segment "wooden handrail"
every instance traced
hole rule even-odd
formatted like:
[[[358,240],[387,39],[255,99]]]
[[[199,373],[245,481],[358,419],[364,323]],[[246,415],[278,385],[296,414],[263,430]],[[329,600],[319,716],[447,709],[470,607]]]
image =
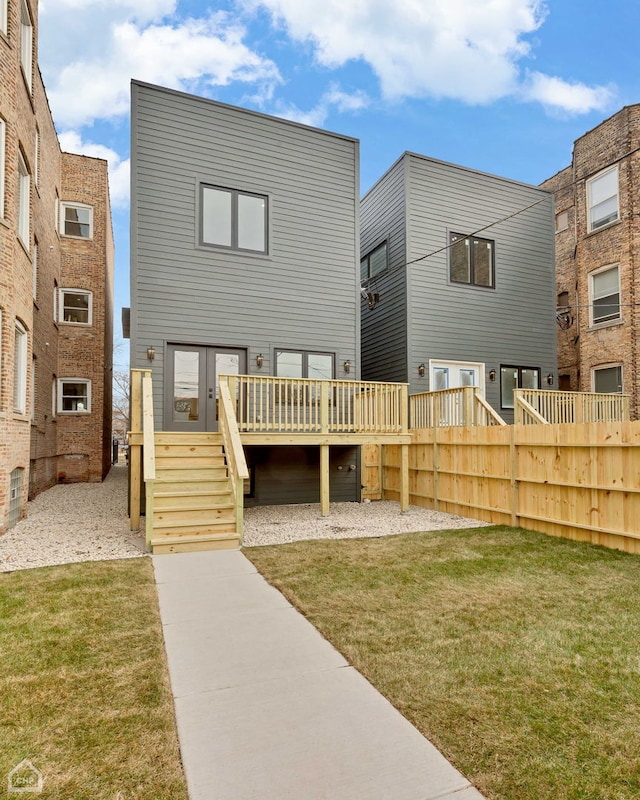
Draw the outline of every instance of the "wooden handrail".
[[[228,467],[236,518],[236,531],[241,541],[243,533],[244,491],[244,480],[249,479],[249,473],[237,423],[235,405],[231,392],[227,376],[219,376],[219,429],[221,434]],[[231,378],[235,396],[236,389],[235,379]]]
[[[420,393],[409,396],[412,428],[422,428],[456,426],[495,425],[506,425],[506,423],[481,395],[477,387],[468,386]]]
[[[616,393],[571,392],[552,390],[528,389],[514,389],[514,405],[519,397],[525,401],[533,408],[548,422],[554,424],[568,423],[607,422],[628,421],[630,417],[630,396]]]
[[[156,478],[155,454],[152,380],[150,371],[145,371],[142,377],[142,416],[143,438],[143,475],[145,482]]]
[[[516,424],[526,424],[526,414],[537,423],[542,424],[549,424],[549,422],[529,403],[521,396],[514,392],[514,408]]]
[[[475,396],[475,401],[486,413],[490,419],[492,419],[494,424],[502,426],[507,426],[506,422],[485,399],[477,390]]]

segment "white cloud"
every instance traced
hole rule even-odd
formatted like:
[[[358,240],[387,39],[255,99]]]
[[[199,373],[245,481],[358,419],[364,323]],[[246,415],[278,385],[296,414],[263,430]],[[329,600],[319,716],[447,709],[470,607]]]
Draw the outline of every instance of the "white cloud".
[[[115,6],[109,5],[106,12],[103,3],[94,0],[88,4],[99,6],[107,17],[92,36],[90,46],[85,39],[80,52],[77,38],[85,24],[86,11],[85,4],[74,23],[76,31],[76,58],[54,66],[60,58],[60,42],[57,43],[56,54],[51,54],[51,41],[45,49],[43,57],[43,73],[53,75],[53,81],[47,80],[47,89],[55,120],[59,125],[75,127],[126,114],[129,108],[129,86],[131,77],[170,87],[204,92],[213,85],[223,86],[235,80],[254,84],[273,84],[280,80],[277,68],[271,61],[258,55],[243,43],[244,29],[222,11],[203,19],[190,19],[176,23],[140,25],[131,18],[116,23],[114,15]],[[149,14],[159,14],[176,4],[163,0],[147,0],[143,5]],[[62,14],[61,5],[74,3],[78,0],[54,0],[54,4]],[[121,13],[135,4],[120,0]]]
[[[353,112],[366,108],[370,101],[366,93],[359,91],[350,94],[343,91],[333,84],[328,91],[324,93],[315,107],[307,111],[303,111],[294,105],[280,102],[275,104],[275,112],[280,116],[297,122],[316,127],[322,127],[334,106],[339,112]]]
[[[612,89],[604,87],[590,87],[580,82],[569,82],[557,77],[550,76],[537,72],[531,72],[523,89],[523,98],[540,102],[551,110],[559,110],[571,114],[577,114],[586,113],[604,108],[612,101],[614,94]]]
[[[113,150],[103,145],[85,141],[78,132],[69,130],[58,135],[62,151],[104,159],[109,163],[109,187],[111,204],[113,208],[128,208],[130,188],[130,162],[128,158],[124,160]]]
[[[529,55],[531,49],[526,37],[539,30],[547,11],[542,0],[394,0],[350,0],[241,0],[246,8],[266,8],[279,25],[283,25],[294,40],[313,43],[318,63],[334,69],[352,60],[361,60],[369,64],[379,79],[383,94],[387,99],[428,96],[449,98],[469,103],[487,103],[506,96],[522,95],[521,61]],[[603,104],[605,95],[601,87],[588,87],[567,83],[563,95],[559,91],[555,97],[569,110],[583,102],[584,89],[592,91],[594,98]]]

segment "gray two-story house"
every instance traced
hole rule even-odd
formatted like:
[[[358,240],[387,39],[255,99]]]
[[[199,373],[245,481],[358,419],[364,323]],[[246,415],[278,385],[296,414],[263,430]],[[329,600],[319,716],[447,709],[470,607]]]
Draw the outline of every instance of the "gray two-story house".
[[[131,210],[131,368],[152,369],[155,429],[198,433],[218,430],[218,378],[220,374],[265,375],[302,379],[358,379],[360,374],[358,197],[359,193],[358,141],[352,138],[134,80],[132,85]],[[251,476],[245,485],[246,503],[318,502],[319,449],[300,441],[275,447],[266,443],[244,446]],[[331,446],[331,500],[360,500],[357,445]],[[283,389],[274,389],[271,398],[281,401]],[[255,415],[254,429],[260,426],[260,415]]]
[[[507,422],[513,420],[514,388],[553,388],[556,378],[553,200],[551,194],[536,187],[407,152],[370,189],[361,201],[362,375],[365,380],[407,381],[412,393],[471,385],[477,386],[484,397]]]

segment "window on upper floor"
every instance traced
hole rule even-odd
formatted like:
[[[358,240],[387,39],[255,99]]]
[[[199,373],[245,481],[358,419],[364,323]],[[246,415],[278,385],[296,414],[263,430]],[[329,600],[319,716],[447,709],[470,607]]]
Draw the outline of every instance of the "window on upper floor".
[[[27,249],[29,249],[30,227],[30,210],[31,178],[26,163],[21,153],[18,154],[18,177],[19,181],[18,190],[18,235]]]
[[[5,214],[5,191],[6,169],[6,124],[4,119],[0,117],[0,218],[4,218]]]
[[[32,88],[33,56],[33,28],[28,6],[26,0],[21,0],[20,27],[20,60],[25,79],[30,92]]]
[[[38,283],[38,263],[39,251],[37,239],[36,240],[34,236],[34,244],[32,254],[32,293],[34,301],[38,300],[37,299]]]
[[[623,374],[622,365],[617,364],[592,368],[592,383],[593,391],[599,393],[622,393],[623,389]]]
[[[90,325],[92,322],[92,292],[80,289],[64,288],[58,289],[57,316],[57,321],[61,323],[68,323]]]
[[[541,373],[540,368],[505,365],[501,365],[500,370],[500,374],[501,384],[500,388],[501,394],[501,408],[510,409],[514,408],[514,390],[519,388],[528,389],[540,389]]]
[[[569,226],[569,218],[568,211],[563,211],[556,214],[555,221],[555,229],[556,233],[558,233],[567,230]]]
[[[6,36],[8,32],[8,0],[0,0],[0,32]]]
[[[57,396],[58,400],[57,413],[90,413],[91,409],[91,381],[86,379],[78,378],[59,378]]]
[[[202,184],[200,200],[200,235],[199,240],[201,245],[210,245],[231,250],[261,253],[268,253],[268,196]]]
[[[65,236],[86,239],[93,239],[93,207],[84,204],[65,202],[59,203],[60,213],[60,233]]]
[[[619,220],[619,207],[618,186],[619,180],[618,167],[615,166],[588,180],[586,185],[587,197],[588,231],[592,232]]]
[[[39,129],[36,127],[34,142],[34,182],[37,187],[38,185],[39,177],[40,155],[40,136]]]
[[[361,259],[361,280],[365,281],[385,271],[388,267],[388,247],[386,241],[377,246]]]
[[[28,335],[26,330],[20,321],[16,320],[14,331],[14,364],[13,377],[14,381],[13,392],[13,408],[16,413],[21,414],[26,414],[27,388],[27,366],[28,344]]]
[[[334,354],[302,351],[276,350],[275,358],[276,372],[277,377],[300,378],[306,378],[320,380],[329,380],[334,378]]]
[[[494,241],[474,236],[466,236],[456,233],[450,233],[449,262],[449,277],[452,282],[491,288],[494,288],[494,255],[495,245]]]
[[[595,325],[606,322],[617,321],[621,320],[620,292],[619,267],[615,265],[602,268],[589,274],[590,308],[590,324]]]

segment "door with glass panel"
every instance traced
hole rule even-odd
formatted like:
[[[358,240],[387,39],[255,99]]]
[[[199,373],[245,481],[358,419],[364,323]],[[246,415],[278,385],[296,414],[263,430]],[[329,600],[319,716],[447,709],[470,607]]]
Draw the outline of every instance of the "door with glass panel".
[[[218,431],[218,401],[219,395],[218,376],[228,374],[242,374],[246,372],[246,353],[244,349],[172,344],[167,346],[167,357],[164,406],[164,429],[176,431]]]
[[[484,396],[484,364],[477,362],[450,362],[430,360],[429,364],[430,372],[430,390],[435,391],[468,387],[476,387]],[[469,424],[464,417],[464,400],[459,392],[441,398],[439,405],[440,415],[440,424],[454,425]]]

